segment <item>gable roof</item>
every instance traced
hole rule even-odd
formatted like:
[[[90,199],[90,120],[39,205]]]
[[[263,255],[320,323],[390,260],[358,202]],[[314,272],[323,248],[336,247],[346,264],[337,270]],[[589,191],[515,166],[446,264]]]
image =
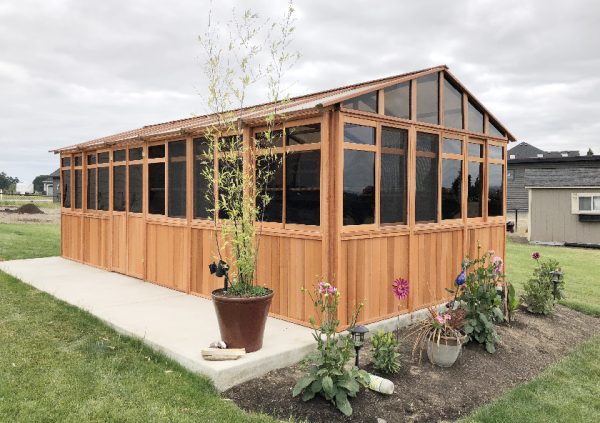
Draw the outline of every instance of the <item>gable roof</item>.
[[[446,72],[455,83],[460,88],[481,107],[501,129],[505,131],[510,141],[514,141],[515,137],[450,73],[446,65],[438,66],[337,88],[291,98],[279,112],[284,113],[289,117],[309,111],[338,104],[347,99],[355,97],[402,82],[430,74],[442,71]],[[184,134],[210,126],[219,122],[217,114],[205,115],[145,126],[137,129],[131,130],[69,146],[50,150],[52,152],[57,153],[68,151],[105,147],[120,142],[141,140],[147,137],[180,133]],[[275,103],[265,103],[257,105],[229,111],[244,119],[258,119],[267,117]]]
[[[515,155],[515,159],[535,158],[538,157],[538,154],[543,154],[546,152],[526,142],[521,142],[521,143],[509,149],[508,152],[509,158],[511,155]]]

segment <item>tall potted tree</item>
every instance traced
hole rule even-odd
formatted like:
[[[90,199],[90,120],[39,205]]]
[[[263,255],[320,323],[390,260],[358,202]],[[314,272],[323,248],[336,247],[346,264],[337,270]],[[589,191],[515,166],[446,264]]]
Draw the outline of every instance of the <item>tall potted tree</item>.
[[[286,118],[280,111],[288,100],[281,94],[282,76],[299,55],[289,52],[294,20],[294,10],[291,1],[282,20],[275,22],[260,20],[257,14],[247,10],[240,19],[234,17],[228,26],[228,31],[223,31],[223,25],[212,25],[210,17],[207,32],[199,38],[206,56],[205,73],[208,80],[207,101],[209,109],[216,118],[205,133],[206,145],[203,154],[207,165],[203,167],[202,175],[208,186],[206,197],[211,204],[216,199],[215,207],[211,209],[216,245],[216,261],[210,265],[211,273],[224,278],[224,287],[211,292],[222,339],[231,348],[245,348],[248,353],[258,350],[262,347],[265,324],[274,292],[255,279],[264,211],[271,199],[266,189],[281,163],[273,148],[281,132],[274,129]],[[270,105],[252,109],[245,106],[249,88],[261,84],[267,93]],[[258,113],[264,117],[266,128],[258,140],[250,137],[243,118]],[[224,32],[230,35],[224,44],[220,39]]]

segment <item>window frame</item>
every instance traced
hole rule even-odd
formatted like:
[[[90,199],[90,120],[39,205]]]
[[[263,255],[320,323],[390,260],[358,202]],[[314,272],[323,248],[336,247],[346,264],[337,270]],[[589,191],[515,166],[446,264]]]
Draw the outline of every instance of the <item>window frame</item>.
[[[146,190],[147,184],[146,167],[147,149],[144,144],[133,144],[127,146],[125,165],[127,166],[126,175],[126,207],[125,209],[126,213],[135,216],[145,215],[146,211],[146,206],[145,202],[147,197]],[[130,197],[129,199],[130,191],[129,187],[130,179],[130,166],[134,165],[142,165],[142,207],[140,212],[132,212],[130,209]],[[130,151],[138,148],[142,148],[142,159],[130,160]]]
[[[110,174],[110,210],[112,213],[117,215],[126,214],[128,209],[128,148],[121,147],[117,147],[112,150],[110,154],[110,161],[111,165]],[[121,211],[114,210],[114,197],[115,193],[114,188],[115,179],[114,175],[114,171],[116,167],[125,167],[125,183],[124,181],[125,189],[124,195],[125,197],[125,209]],[[114,155],[115,151],[119,151],[121,150],[125,150],[125,160],[114,162]]]
[[[374,222],[370,224],[348,225],[343,225],[343,182],[341,182],[337,191],[339,205],[338,216],[342,233],[350,233],[380,231],[408,231],[411,219],[410,185],[412,168],[411,163],[412,159],[411,152],[414,143],[410,123],[406,124],[394,121],[364,118],[342,113],[339,122],[339,131],[341,139],[337,152],[339,159],[339,167],[336,171],[336,177],[337,181],[343,181],[344,161],[344,150],[351,150],[375,153],[374,185],[375,193]],[[406,167],[406,197],[405,201],[406,213],[406,223],[381,223],[380,218],[381,160],[382,144],[381,135],[383,126],[396,129],[406,130],[408,134],[407,149],[405,153]],[[344,142],[344,128],[346,123],[361,125],[375,128],[375,145]]]
[[[484,139],[471,137],[467,137],[465,141],[465,151],[466,173],[465,178],[466,200],[466,212],[465,216],[468,223],[473,223],[484,222],[487,211],[487,180],[486,143]],[[470,163],[479,163],[482,167],[482,174],[483,178],[481,191],[481,216],[475,217],[468,217],[468,168]],[[470,156],[468,151],[470,143],[477,144],[483,149],[483,156],[481,157]]]
[[[594,198],[600,198],[600,191],[596,192],[579,192],[571,194],[572,201],[571,214],[578,215],[600,215],[600,209],[596,210],[594,207]],[[591,210],[581,210],[579,206],[579,198],[591,198]]]
[[[505,142],[487,139],[485,143],[484,150],[484,159],[485,157],[484,172],[484,191],[485,195],[483,198],[485,208],[484,209],[485,222],[502,222],[505,220],[507,204],[507,163],[506,159],[507,153],[507,145]],[[489,202],[489,168],[491,164],[498,164],[502,165],[502,199],[503,197],[502,206],[502,214],[498,216],[489,216],[488,204]],[[502,159],[493,159],[489,157],[489,146],[493,146],[502,148]]]
[[[93,151],[85,151],[84,154],[84,206],[83,211],[87,214],[96,214],[98,210],[97,209],[97,154],[95,150]],[[89,209],[88,195],[89,187],[89,178],[88,171],[92,169],[96,169],[95,178],[96,184],[95,186],[96,190],[94,196],[96,200],[96,209]],[[95,160],[93,164],[88,164],[88,156],[93,154],[95,156]]]
[[[94,166],[96,169],[96,210],[94,210],[94,214],[104,215],[112,213],[112,194],[113,196],[112,189],[113,180],[112,171],[112,149],[105,148],[94,151],[96,158],[96,162]],[[98,182],[99,180],[99,169],[108,167],[108,210],[103,210],[99,209],[99,198],[98,200],[99,186]],[[107,153],[109,158],[108,163],[98,163],[98,155],[101,153]]]
[[[71,182],[73,186],[73,190],[72,201],[73,209],[71,210],[81,213],[84,211],[85,202],[84,197],[85,192],[84,188],[86,183],[85,174],[86,170],[84,170],[85,154],[83,153],[73,154],[72,161],[72,167]],[[75,174],[78,169],[81,173],[81,207],[77,208],[76,205],[76,188],[75,183],[76,179]],[[75,165],[75,157],[81,157],[81,165]]]
[[[144,166],[143,170],[144,190],[143,194],[144,198],[143,208],[147,221],[161,221],[174,219],[175,220],[181,220],[181,218],[174,218],[168,217],[168,159],[168,148],[167,143],[172,140],[163,140],[150,142],[146,143],[144,150]],[[155,163],[163,163],[164,167],[164,210],[162,214],[150,213],[150,197],[148,191],[150,187],[150,180],[149,175],[150,165]],[[164,156],[159,158],[149,158],[148,154],[150,147],[163,145],[165,150]],[[178,138],[173,140],[180,140],[180,136]]]
[[[321,118],[308,118],[286,122],[282,125],[276,125],[272,130],[283,130],[283,145],[274,147],[267,149],[261,148],[257,148],[254,153],[255,157],[264,154],[268,149],[273,154],[283,154],[282,165],[282,183],[283,187],[282,204],[282,222],[277,222],[257,221],[256,224],[261,225],[263,229],[281,230],[285,229],[303,231],[321,231],[321,228],[324,224],[323,220],[324,194],[324,162],[323,158],[325,141],[324,130],[325,125]],[[312,151],[319,151],[320,155],[319,199],[320,208],[319,213],[320,219],[320,225],[313,225],[294,223],[289,223],[286,221],[287,215],[286,211],[287,205],[287,156],[289,153],[302,152],[309,152]],[[320,142],[316,143],[288,145],[286,135],[286,130],[294,127],[320,124]],[[251,127],[250,135],[253,140],[257,133],[263,132],[269,128],[266,126]],[[257,166],[254,163],[253,170]]]
[[[443,131],[440,138],[439,155],[438,193],[438,199],[439,203],[438,210],[439,221],[441,225],[451,225],[463,222],[466,213],[465,206],[465,193],[466,181],[465,168],[469,169],[465,165],[467,149],[467,141],[465,136],[459,136],[454,133]],[[460,203],[461,217],[452,219],[443,219],[442,210],[442,200],[443,164],[443,160],[456,160],[461,162],[461,184]],[[462,154],[446,153],[443,150],[445,139],[450,139],[460,141]]]
[[[74,209],[74,186],[73,188],[74,173],[73,169],[74,159],[73,154],[62,154],[60,157],[60,196],[61,212],[68,211],[72,212]],[[69,207],[64,207],[64,189],[63,172],[68,170],[70,177],[69,186],[69,196],[70,198]],[[65,165],[63,159],[69,159],[68,165]]]

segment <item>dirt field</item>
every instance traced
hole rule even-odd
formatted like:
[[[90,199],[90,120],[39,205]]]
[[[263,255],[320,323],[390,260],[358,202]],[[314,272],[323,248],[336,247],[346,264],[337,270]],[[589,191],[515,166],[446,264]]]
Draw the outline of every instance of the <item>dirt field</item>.
[[[0,223],[45,223],[60,224],[60,208],[45,208],[41,209],[42,213],[38,214],[17,213],[16,211],[17,207],[3,206],[0,209]]]
[[[286,420],[290,415],[313,422],[332,422],[337,421],[376,422],[379,417],[389,422],[435,422],[456,420],[469,414],[476,408],[491,401],[512,387],[530,380],[548,366],[574,350],[577,344],[599,332],[598,319],[558,305],[555,315],[550,317],[535,316],[520,310],[511,326],[501,325],[498,330],[502,340],[495,355],[489,354],[480,346],[472,343],[467,345],[458,361],[452,368],[446,369],[432,366],[428,361],[425,353],[421,365],[411,359],[412,339],[405,339],[401,346],[402,368],[399,374],[391,377],[395,385],[395,393],[390,396],[362,390],[358,397],[350,400],[355,414],[350,418],[346,418],[329,403],[319,397],[308,403],[304,403],[298,398],[292,398],[291,393],[295,383],[303,374],[301,367],[297,366],[273,371],[261,378],[250,381],[229,390],[225,395],[235,401],[242,409],[262,412]],[[369,359],[363,352],[368,346],[361,351],[361,363],[367,363]],[[376,373],[369,363],[364,369]],[[402,329],[401,336],[406,333],[406,329]]]

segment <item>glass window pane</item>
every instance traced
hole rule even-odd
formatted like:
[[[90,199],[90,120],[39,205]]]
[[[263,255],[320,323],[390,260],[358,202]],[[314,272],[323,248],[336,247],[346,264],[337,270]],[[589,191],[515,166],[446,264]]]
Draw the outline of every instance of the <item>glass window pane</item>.
[[[475,106],[471,101],[469,101],[468,110],[468,130],[472,132],[483,133],[483,129],[484,121],[483,113],[478,109]]]
[[[75,208],[77,209],[81,209],[82,207],[82,170],[76,168],[75,173]]]
[[[488,157],[491,159],[503,159],[503,147],[500,146],[488,145]]]
[[[443,151],[444,153],[453,154],[462,154],[462,141],[460,140],[445,138],[443,144]]]
[[[388,148],[401,149],[406,150],[406,145],[408,137],[408,131],[404,129],[387,127],[383,126],[381,135],[382,139],[382,148]]]
[[[446,79],[444,81],[444,127],[463,129],[463,126],[462,93],[451,83]]]
[[[298,126],[290,128],[286,128],[286,141],[287,145],[299,145],[320,143],[321,141],[320,124],[312,124],[310,125],[306,125]]]
[[[92,153],[87,155],[87,163],[88,165],[92,165],[96,164],[96,154],[94,153]]]
[[[415,218],[417,222],[437,222],[438,192],[438,135],[432,134],[417,132],[416,179]]]
[[[214,176],[208,180],[206,172],[210,172],[210,176],[214,174],[213,162],[209,163],[206,156],[209,152],[210,146],[210,141],[206,138],[202,137],[193,139],[194,157],[194,218],[206,219],[210,218],[214,205],[214,195],[213,186]]]
[[[98,210],[109,211],[109,168],[107,167],[97,168],[98,179],[97,186],[97,200]]]
[[[438,86],[439,78],[437,73],[417,78],[417,121],[435,124],[439,123],[438,113],[439,111],[439,93]]]
[[[344,140],[345,142],[371,145],[375,145],[375,128],[356,124],[349,123],[345,123],[344,128]]]
[[[113,162],[121,162],[126,160],[126,150],[122,149],[123,150],[117,150],[113,151]]]
[[[143,197],[143,165],[139,164],[134,165],[129,165],[129,212],[134,213],[142,213]]]
[[[482,203],[483,181],[483,164],[476,162],[469,162],[468,167],[468,193],[467,216],[470,218],[482,217]]]
[[[168,215],[171,217],[186,217],[186,193],[187,189],[186,182],[186,140],[168,142],[169,156],[169,165],[168,169],[169,175],[168,179],[169,187],[168,196],[169,200]]]
[[[87,174],[87,179],[88,177],[87,184],[87,209],[92,210],[96,210],[97,207],[96,202],[97,192],[96,187],[97,183],[96,176],[96,168],[91,168],[93,169],[88,169]]]
[[[421,152],[426,152],[435,153],[437,156],[438,151],[438,147],[439,141],[438,135],[428,133],[418,132],[417,137],[416,151]]]
[[[362,151],[348,150],[344,150],[344,157],[343,196],[343,225],[351,225],[370,224],[374,223],[375,199],[375,153]]]
[[[488,126],[488,133],[493,136],[499,137],[503,137],[505,136],[504,132],[500,130],[496,124],[490,120]]]
[[[143,159],[143,148],[141,147],[137,148],[135,148],[129,149],[129,160],[132,161],[139,160]]]
[[[397,117],[406,119],[410,119],[410,104],[411,92],[410,94],[411,81],[401,83],[391,86],[384,89],[384,93],[385,115]]]
[[[259,213],[258,219],[263,221],[272,222],[282,222],[283,206],[283,154],[277,154],[275,155],[266,155],[257,157],[256,172],[256,177],[257,185],[260,191],[257,200],[257,206]],[[269,198],[268,203],[264,206],[265,195]]]
[[[462,217],[461,206],[462,202],[461,198],[462,188],[462,160],[442,160],[442,219],[459,219]]]
[[[69,167],[71,164],[71,158],[69,157],[65,157],[61,159],[61,166],[64,167]]]
[[[579,197],[579,210],[582,211],[591,211],[592,209],[592,198],[590,197]]]
[[[593,210],[596,211],[600,211],[600,196],[597,196],[593,197]]]
[[[503,216],[503,165],[499,164],[489,164],[488,185],[488,216]]]
[[[270,138],[268,138],[266,132],[257,132],[254,137],[255,141],[255,145],[259,148],[283,147],[283,130],[273,130],[270,134]],[[299,134],[299,141],[306,141],[302,138],[302,134]],[[315,138],[309,136],[309,141]],[[291,134],[288,132],[288,136]],[[318,140],[314,142],[319,142]],[[304,134],[305,136],[307,133]]]
[[[158,158],[164,158],[165,156],[165,148],[164,144],[160,144],[162,145],[156,145],[148,147],[148,157],[149,159]]]
[[[109,152],[100,152],[102,153],[98,153],[98,163],[101,164],[109,163],[110,161],[110,159]]]
[[[148,166],[148,213],[153,214],[165,214],[165,163],[150,163]]]
[[[368,112],[377,113],[378,107],[378,92],[374,91],[342,102],[342,107],[350,109],[358,110]]]
[[[74,165],[77,166],[82,166],[82,156],[80,155],[74,157]]]
[[[125,211],[126,209],[125,191],[126,183],[126,166],[117,166],[113,168],[113,211]]]
[[[483,144],[473,143],[469,143],[468,146],[468,156],[470,157],[474,157],[483,158]]]
[[[62,170],[62,191],[63,207],[67,208],[71,208],[71,194],[70,189],[71,185],[70,170]]]
[[[389,223],[406,223],[406,162],[404,154],[382,154],[381,156],[380,221],[382,224]]]
[[[287,154],[285,159],[286,177],[286,223],[313,225],[320,225],[320,150],[315,151],[295,152]]]

